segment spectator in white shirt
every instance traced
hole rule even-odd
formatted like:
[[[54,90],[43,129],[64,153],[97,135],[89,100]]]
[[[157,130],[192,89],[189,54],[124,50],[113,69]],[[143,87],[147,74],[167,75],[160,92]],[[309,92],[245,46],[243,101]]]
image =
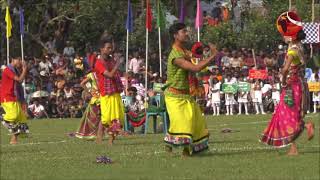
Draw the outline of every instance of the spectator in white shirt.
[[[129,69],[135,74],[139,73],[139,70],[140,72],[142,62],[138,55],[138,53],[135,53],[134,56],[134,58],[130,60]]]
[[[48,51],[48,54],[53,54],[55,51],[55,43],[52,37],[48,38],[50,39],[45,43],[45,45]]]
[[[71,59],[69,60],[73,60],[74,54],[75,56],[75,51],[70,42],[71,41],[67,41],[66,44],[66,46],[63,51],[63,55],[69,58]]]
[[[40,73],[42,70],[46,75],[50,75],[49,74],[52,69],[52,65],[50,61],[49,62],[49,57],[47,54],[41,61],[39,64],[39,69]]]
[[[45,110],[43,105],[39,104],[39,102],[40,101],[36,100],[32,103],[34,104],[29,105],[28,108],[30,113],[29,114],[34,118],[42,118],[47,117],[48,119],[48,115],[46,111]]]
[[[230,59],[231,55],[229,51],[226,51],[224,56],[222,57],[221,62],[223,67],[230,67]]]

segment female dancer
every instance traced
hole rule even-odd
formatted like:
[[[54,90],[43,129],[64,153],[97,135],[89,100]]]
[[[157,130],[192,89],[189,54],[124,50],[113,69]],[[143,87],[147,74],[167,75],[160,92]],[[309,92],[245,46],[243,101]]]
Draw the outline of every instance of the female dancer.
[[[90,139],[95,139],[97,135],[98,127],[102,125],[101,123],[100,114],[100,103],[99,99],[100,93],[99,93],[96,79],[96,75],[95,72],[91,72],[86,75],[86,77],[82,80],[81,85],[86,92],[90,93],[91,97],[91,99],[85,111],[81,120],[80,126],[75,134],[75,136],[79,138]],[[97,143],[99,143],[98,140]]]
[[[285,12],[279,16],[277,23],[277,27],[280,33],[284,36],[284,40],[289,44],[289,47],[284,66],[282,69],[282,90],[279,104],[276,108],[275,112],[268,126],[265,130],[261,139],[262,142],[275,147],[283,147],[291,145],[288,155],[297,155],[298,153],[295,141],[299,136],[305,127],[306,127],[308,134],[308,140],[312,140],[314,133],[314,125],[311,121],[305,125],[303,118],[307,109],[308,100],[306,94],[308,97],[308,89],[305,82],[303,81],[304,75],[305,63],[303,60],[303,50],[300,41],[304,39],[305,35],[302,29],[300,18],[293,12]]]
[[[209,63],[213,61],[216,54],[216,49],[212,44],[211,46],[212,56],[201,61],[196,65],[192,64],[188,55],[188,51],[186,50],[185,46],[189,39],[186,25],[181,23],[171,25],[170,29],[170,33],[174,41],[171,51],[168,58],[167,74],[168,78],[167,83],[167,87],[165,91],[165,101],[170,120],[170,127],[168,132],[164,139],[167,144],[166,149],[168,152],[172,152],[173,147],[183,147],[183,156],[187,156],[204,150],[208,148],[208,141],[209,135],[205,120],[199,106],[191,96],[190,93],[190,86],[188,82],[188,72],[198,72],[205,68]]]

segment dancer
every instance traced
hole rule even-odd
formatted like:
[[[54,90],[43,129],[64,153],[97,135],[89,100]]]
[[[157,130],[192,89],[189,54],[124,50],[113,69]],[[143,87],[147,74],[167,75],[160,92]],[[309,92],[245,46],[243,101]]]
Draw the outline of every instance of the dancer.
[[[169,152],[172,152],[172,147],[183,147],[183,156],[188,156],[194,153],[200,152],[208,148],[208,143],[209,133],[203,116],[199,106],[190,95],[188,79],[188,72],[198,72],[205,68],[209,63],[213,61],[216,53],[216,49],[214,45],[210,45],[212,55],[208,58],[201,61],[196,65],[192,64],[190,61],[190,52],[185,47],[189,37],[185,24],[181,23],[171,25],[170,30],[170,34],[174,41],[168,60],[167,73],[167,81],[165,93],[165,101],[170,120],[170,127],[168,132],[164,139],[167,144],[165,149]]]
[[[121,62],[114,60],[112,54],[113,48],[113,44],[111,40],[104,38],[100,39],[100,57],[96,59],[96,62],[94,70],[97,76],[100,94],[101,121],[103,126],[107,128],[107,131],[110,136],[109,141],[109,145],[112,145],[115,138],[118,134],[123,132],[122,127],[124,119],[124,106],[120,94],[123,90],[123,86],[120,78],[120,74],[118,70]],[[104,132],[102,125],[98,129],[97,143],[101,143]]]
[[[23,109],[22,104],[25,100],[24,98],[23,89],[21,84],[27,73],[27,65],[21,61],[21,58],[11,58],[11,63],[3,70],[2,75],[2,85],[0,90],[1,104],[5,112],[5,115],[0,115],[0,119],[3,125],[8,129],[11,134],[10,144],[17,144],[18,135],[21,134],[29,133],[29,128],[26,123],[27,119],[26,115]],[[19,75],[18,69],[22,67],[22,71]]]
[[[100,95],[97,83],[96,73],[91,71],[87,74],[83,80],[82,79],[81,85],[85,91],[89,93],[91,96],[91,98],[89,102],[81,120],[80,125],[78,129],[75,134],[75,138],[76,137],[83,139],[95,139],[97,136],[98,127],[103,125],[101,124],[100,111],[100,101],[99,99]],[[92,63],[91,68],[94,69],[94,64],[96,63],[91,61],[90,63]],[[96,143],[102,143],[100,142],[96,141],[98,142]]]
[[[308,107],[306,106],[308,103],[306,96],[308,96],[308,89],[303,80],[304,76],[305,63],[303,59],[303,50],[300,41],[304,39],[305,35],[302,29],[300,19],[296,13],[292,12],[285,12],[279,16],[277,23],[277,27],[280,33],[284,36],[284,40],[289,44],[289,48],[287,54],[284,67],[282,69],[282,88],[280,101],[275,111],[269,124],[265,130],[261,139],[262,142],[275,147],[284,147],[291,144],[290,150],[288,151],[288,155],[298,155],[298,153],[295,141],[299,136],[305,127],[307,128],[308,140],[312,140],[314,133],[314,125],[311,121],[305,125],[303,119]]]

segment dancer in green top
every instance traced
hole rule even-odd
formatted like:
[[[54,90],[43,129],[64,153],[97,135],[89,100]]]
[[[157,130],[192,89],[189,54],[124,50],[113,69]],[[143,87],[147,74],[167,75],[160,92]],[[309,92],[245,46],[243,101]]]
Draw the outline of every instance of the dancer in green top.
[[[167,144],[166,149],[170,152],[172,151],[172,147],[183,147],[183,155],[186,156],[202,151],[208,148],[208,143],[209,133],[203,116],[199,106],[190,95],[188,76],[189,72],[198,72],[205,68],[209,63],[213,61],[217,51],[214,45],[210,44],[212,55],[195,65],[191,61],[191,52],[186,49],[185,46],[189,39],[188,32],[184,23],[178,23],[170,26],[170,33],[174,41],[168,60],[167,71],[167,87],[165,91],[165,100],[170,122],[170,127],[168,132],[164,139]]]

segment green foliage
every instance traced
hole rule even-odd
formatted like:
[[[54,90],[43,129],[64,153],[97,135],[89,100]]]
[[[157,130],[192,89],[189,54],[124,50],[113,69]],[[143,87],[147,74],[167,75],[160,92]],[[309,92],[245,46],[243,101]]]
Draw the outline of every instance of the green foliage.
[[[26,54],[38,55],[42,54],[43,43],[47,41],[49,36],[54,36],[57,32],[61,31],[61,24],[65,23],[69,25],[63,31],[63,43],[67,40],[71,40],[78,51],[84,52],[87,43],[95,46],[101,36],[104,32],[114,37],[118,48],[125,49],[126,35],[125,24],[127,13],[127,0],[79,0],[49,1],[45,0],[29,1],[18,0],[12,3],[11,11],[20,5],[25,9],[25,22],[27,33],[24,40],[26,45],[25,50]],[[211,41],[216,42],[219,46],[224,47],[238,48],[245,47],[253,47],[257,49],[268,49],[274,47],[278,43],[282,41],[280,36],[275,27],[275,23],[276,19],[280,14],[288,9],[288,3],[281,0],[263,0],[267,14],[263,17],[258,15],[254,10],[246,20],[243,29],[240,33],[235,33],[231,21],[227,23],[222,24],[217,27],[205,27],[202,31],[202,39],[205,41]],[[145,0],[132,0],[134,19],[134,31],[130,36],[130,48],[135,49],[144,49],[145,45]],[[19,17],[12,14],[13,24],[13,35],[11,39],[11,53],[20,53],[19,21]],[[294,4],[303,20],[310,21],[311,17],[311,0],[296,0]],[[149,33],[149,45],[150,49],[158,50],[158,32],[155,25],[156,19],[156,0],[151,0],[153,11],[153,31]],[[178,15],[179,9],[179,1],[161,0],[164,12],[171,12]],[[192,30],[193,25],[194,9],[195,1],[191,0],[185,0],[187,12],[187,21]],[[55,16],[48,21],[44,21],[45,13],[50,7],[54,10]],[[162,31],[163,35],[163,47],[167,47],[170,43],[167,37],[167,29]],[[6,5],[7,1],[1,0],[0,3],[3,9]],[[319,5],[316,9],[316,19],[319,15]],[[192,35],[192,40],[196,40],[196,30]],[[2,25],[1,34],[5,33],[4,23]],[[5,47],[1,48],[2,55],[5,55]],[[4,18],[4,10],[0,13]]]
[[[275,48],[278,43],[282,41],[281,37],[276,28],[275,23],[277,18],[282,12],[286,11],[287,5],[281,0],[268,0],[264,2],[267,14],[264,16],[261,15],[261,10],[255,11],[250,12],[250,16],[245,21],[242,31],[238,33],[233,30],[233,25],[231,20],[226,23],[220,25],[216,27],[206,27],[202,35],[204,40],[213,42],[217,43],[219,47],[240,48],[244,47],[247,48],[254,48],[260,50],[266,50],[271,48]]]

